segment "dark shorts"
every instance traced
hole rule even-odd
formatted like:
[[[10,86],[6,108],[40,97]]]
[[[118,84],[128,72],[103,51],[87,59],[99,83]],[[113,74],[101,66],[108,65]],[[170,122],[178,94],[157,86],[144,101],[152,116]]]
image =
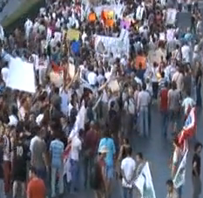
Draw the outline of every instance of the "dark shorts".
[[[26,177],[27,179],[26,175],[27,177],[26,170],[27,169],[14,169],[12,173],[12,180],[15,181],[26,182]]]

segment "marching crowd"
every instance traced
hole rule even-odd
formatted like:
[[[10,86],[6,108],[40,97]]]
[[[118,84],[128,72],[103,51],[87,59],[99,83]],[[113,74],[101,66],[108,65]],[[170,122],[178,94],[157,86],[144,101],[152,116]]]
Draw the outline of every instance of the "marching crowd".
[[[114,178],[121,179],[124,198],[141,197],[142,193],[134,188],[134,180],[139,177],[146,162],[142,153],[136,153],[136,160],[132,156],[132,138],[142,137],[151,138],[151,124],[152,107],[159,108],[161,116],[160,129],[164,137],[171,140],[175,146],[171,169],[173,179],[182,158],[181,146],[178,140],[178,135],[191,109],[196,106],[197,112],[201,109],[202,101],[201,93],[203,52],[202,21],[201,11],[198,7],[198,1],[193,0],[181,1],[146,1],[138,0],[118,1],[93,1],[48,0],[45,8],[40,8],[39,14],[34,21],[27,19],[23,29],[16,28],[14,32],[1,40],[0,119],[1,124],[0,153],[0,198],[9,197],[45,198],[47,196],[58,197],[79,191],[80,172],[84,169],[84,188],[94,188],[96,198],[109,198],[112,194],[112,182]],[[35,72],[36,92],[32,93],[12,89],[6,85],[9,77],[9,65],[12,57],[19,57],[24,61],[33,63]],[[124,52],[117,54],[105,48],[104,44],[100,43],[99,49],[95,47],[96,35],[118,38],[123,29],[128,32],[129,46],[129,53]],[[202,143],[197,143],[195,147],[195,154],[193,158],[193,198],[198,198],[201,193],[201,182],[200,178],[201,166],[200,154],[202,147]],[[182,11],[191,14],[191,25],[185,29],[178,28],[176,24],[166,24],[167,8],[174,8],[178,13]],[[123,5],[122,15],[117,16],[115,13],[103,11],[98,15],[94,8],[103,5]],[[167,180],[167,198],[181,198],[182,194],[181,190],[182,186],[176,190],[172,180]],[[130,22],[122,26],[123,19],[131,14]],[[74,30],[70,36],[69,29]],[[169,30],[170,38],[166,37]],[[28,180],[28,168],[30,180]]]

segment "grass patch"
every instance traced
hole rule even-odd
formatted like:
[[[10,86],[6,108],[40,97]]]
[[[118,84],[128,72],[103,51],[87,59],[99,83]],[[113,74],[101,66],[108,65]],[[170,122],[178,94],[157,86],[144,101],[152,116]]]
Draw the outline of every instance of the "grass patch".
[[[16,11],[9,16],[5,18],[2,22],[3,27],[6,29],[8,28],[8,29],[12,28],[13,24],[17,25],[18,21],[20,22],[21,20],[25,20],[26,16],[29,16],[31,11],[32,14],[32,10],[36,8],[36,6],[38,11],[39,11],[39,7],[38,5],[42,2],[44,1],[42,0],[24,0],[26,1],[22,2],[22,5],[17,8]],[[31,18],[33,18],[32,16]]]

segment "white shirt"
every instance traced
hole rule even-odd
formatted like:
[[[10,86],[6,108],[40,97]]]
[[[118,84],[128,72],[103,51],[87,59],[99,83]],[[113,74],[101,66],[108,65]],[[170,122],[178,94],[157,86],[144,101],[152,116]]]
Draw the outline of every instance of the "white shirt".
[[[195,101],[190,97],[186,97],[183,101],[182,104],[183,109],[184,107],[184,113],[186,114],[189,112],[187,112],[189,107],[193,107],[195,105]]]
[[[74,137],[73,138],[71,144],[71,148],[70,155],[71,159],[77,161],[79,160],[79,153],[82,148],[82,143],[80,139],[76,136]]]
[[[133,115],[135,114],[135,103],[134,99],[130,98],[126,101],[125,101],[124,105],[124,109],[129,113]]]
[[[17,126],[18,122],[18,120],[16,116],[12,115],[9,116],[9,121],[8,125],[11,126]]]
[[[183,45],[181,49],[182,54],[182,58],[184,62],[189,63],[190,61],[190,47],[187,45]]]
[[[96,85],[97,79],[97,75],[93,72],[92,71],[90,72],[89,73],[87,77],[88,81],[90,85]]]
[[[4,67],[3,67],[1,71],[1,74],[4,82],[7,84],[8,77],[9,69],[10,68]]]
[[[130,181],[134,175],[136,167],[136,163],[134,159],[131,157],[127,157],[123,159],[121,163],[121,169],[123,172],[127,181]],[[122,182],[122,186],[125,187],[132,188],[132,184],[128,184],[123,177]]]

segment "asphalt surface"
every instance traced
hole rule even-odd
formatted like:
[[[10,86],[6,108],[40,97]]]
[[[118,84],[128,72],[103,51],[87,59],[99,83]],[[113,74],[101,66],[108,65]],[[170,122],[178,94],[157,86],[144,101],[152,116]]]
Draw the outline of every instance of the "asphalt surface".
[[[170,171],[169,166],[170,158],[172,154],[172,150],[173,148],[171,142],[172,136],[169,136],[166,140],[161,133],[160,126],[160,114],[157,107],[152,107],[152,117],[151,136],[149,139],[138,137],[135,133],[131,139],[131,143],[134,149],[134,153],[138,152],[142,152],[145,158],[150,162],[150,166],[153,179],[154,186],[156,194],[156,198],[166,198],[166,187],[165,183],[167,179],[170,179]],[[189,144],[189,152],[187,161],[186,178],[186,182],[183,188],[183,193],[182,198],[192,198],[192,189],[193,191],[191,180],[191,171],[193,150],[194,144],[196,140],[192,139]],[[85,189],[82,185],[84,180],[81,174],[81,184],[77,184],[81,187],[79,192],[75,194],[69,194],[63,197],[70,198],[94,198],[93,192],[89,189]],[[203,115],[201,111],[198,113],[197,120],[198,124],[197,129],[197,134],[196,139],[203,142],[203,135],[202,131],[203,127],[203,123],[201,122]],[[113,189],[112,198],[122,198],[122,190],[119,182],[115,181]],[[203,174],[201,174],[201,178],[203,181]],[[201,155],[203,159],[203,154],[201,154]],[[199,196],[202,197],[203,195]]]

